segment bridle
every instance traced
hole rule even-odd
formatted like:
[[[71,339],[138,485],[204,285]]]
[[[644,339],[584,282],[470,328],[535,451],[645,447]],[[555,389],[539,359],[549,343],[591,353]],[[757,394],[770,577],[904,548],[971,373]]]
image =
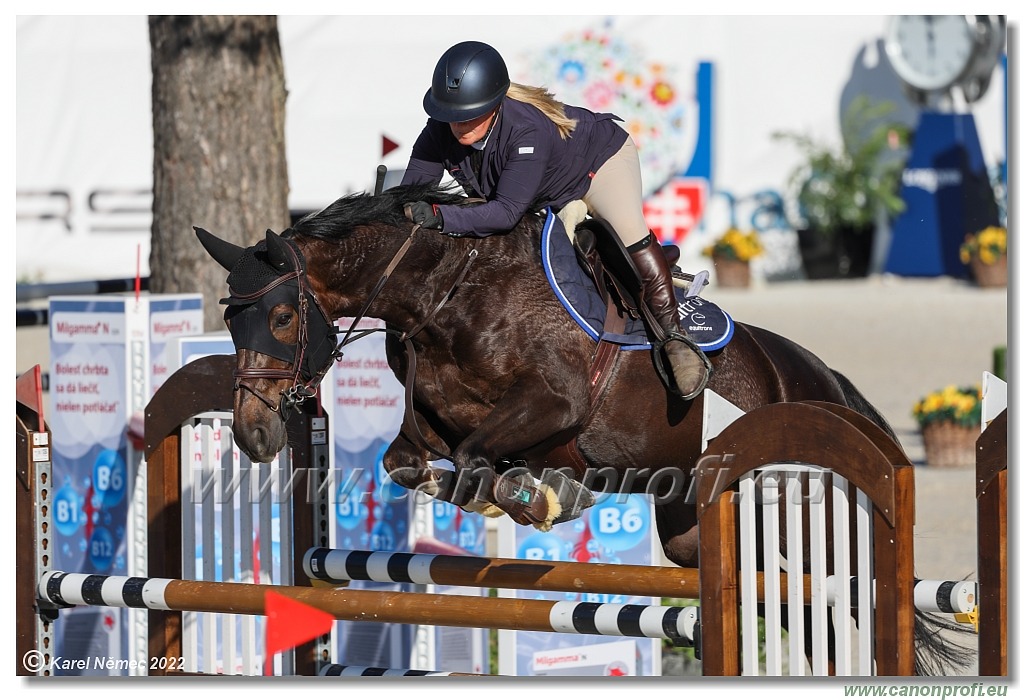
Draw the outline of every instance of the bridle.
[[[308,282],[304,264],[293,243],[284,238],[294,268],[250,295],[232,292],[230,299],[236,303],[257,304],[290,280],[295,280],[297,286],[298,334],[292,368],[243,368],[234,370],[234,390],[246,389],[286,421],[293,408],[316,395],[320,384],[335,362],[343,357],[342,347],[373,333],[380,332],[395,336],[406,347],[408,363],[404,385],[406,409],[421,445],[437,457],[451,460],[450,455],[433,448],[426,439],[416,422],[413,407],[413,390],[416,368],[416,354],[412,339],[428,325],[454,295],[479,255],[476,248],[471,249],[457,277],[439,301],[414,328],[408,331],[386,328],[356,330],[411,247],[421,226],[415,223],[408,236],[393,256],[340,341],[336,339],[341,330],[332,324]],[[292,384],[282,392],[277,406],[249,382],[256,379],[291,380]],[[329,348],[314,348],[320,359],[315,368],[308,368],[310,336],[329,339]],[[232,334],[236,347],[243,348],[232,325]],[[309,318],[311,308],[317,312],[312,323]]]
[[[287,420],[291,410],[316,394],[320,383],[340,355],[337,337],[339,330],[330,320],[309,284],[304,265],[293,243],[284,239],[293,268],[255,292],[244,294],[231,290],[230,301],[234,304],[257,305],[252,310],[255,329],[264,321],[266,316],[259,313],[265,306],[268,313],[274,307],[272,295],[291,302],[293,296],[284,287],[294,279],[296,290],[294,294],[298,318],[297,338],[294,344],[283,343],[272,337],[240,338],[244,329],[239,329],[237,323],[228,324],[236,347],[243,348],[247,345],[257,345],[252,349],[262,352],[275,345],[278,355],[268,353],[281,359],[282,350],[293,348],[291,368],[236,368],[233,373],[235,391],[244,388],[265,404],[271,411],[280,413],[283,420]],[[259,391],[249,382],[261,379],[275,380],[290,379],[292,384],[281,393],[277,405]],[[311,307],[316,312],[310,320]],[[311,350],[311,340],[316,342]]]

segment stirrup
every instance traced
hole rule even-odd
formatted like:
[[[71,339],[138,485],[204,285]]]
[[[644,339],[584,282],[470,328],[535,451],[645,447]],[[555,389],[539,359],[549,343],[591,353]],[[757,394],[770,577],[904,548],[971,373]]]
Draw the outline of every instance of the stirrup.
[[[652,350],[656,369],[662,381],[669,390],[686,401],[692,400],[702,393],[710,380],[714,368],[704,353],[691,338],[676,331],[669,331],[664,338],[653,343]],[[676,385],[672,375],[665,370],[663,356],[664,347],[670,342],[681,342],[691,349],[701,361],[706,371],[703,380],[696,389],[688,394],[682,394],[680,390]]]

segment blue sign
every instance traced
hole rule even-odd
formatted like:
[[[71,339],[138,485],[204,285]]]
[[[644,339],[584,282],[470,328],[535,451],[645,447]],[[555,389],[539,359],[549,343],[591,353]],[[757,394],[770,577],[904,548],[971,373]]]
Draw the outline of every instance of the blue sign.
[[[989,226],[999,226],[998,211],[973,118],[971,114],[950,114],[924,111],[914,136],[912,152],[904,169],[900,194],[908,208],[894,221],[892,242],[885,268],[886,272],[909,276],[967,276],[967,268],[959,258],[959,249],[967,234],[976,233]]]

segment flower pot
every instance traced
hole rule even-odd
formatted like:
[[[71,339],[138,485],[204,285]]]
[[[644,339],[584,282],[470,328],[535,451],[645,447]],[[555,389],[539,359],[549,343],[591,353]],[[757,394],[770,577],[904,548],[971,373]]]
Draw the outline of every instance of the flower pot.
[[[724,257],[712,256],[718,286],[729,288],[745,288],[750,286],[750,264],[746,261],[741,261]]]
[[[972,257],[970,261],[970,268],[975,281],[978,286],[987,288],[994,287],[1006,287],[1008,275],[1007,257],[1003,256],[991,264],[986,264],[976,257]]]
[[[976,459],[975,452],[977,440],[980,434],[980,426],[965,426],[949,421],[936,421],[926,425],[921,429],[927,464],[932,467],[974,467]]]
[[[799,249],[803,268],[809,280],[865,277],[869,271],[875,235],[874,228],[854,229],[845,227],[837,231],[827,233],[810,229],[801,229],[797,231]]]
[[[869,274],[875,237],[875,227],[857,228],[844,227],[840,230],[841,252],[841,268],[847,277],[854,278],[865,277]]]

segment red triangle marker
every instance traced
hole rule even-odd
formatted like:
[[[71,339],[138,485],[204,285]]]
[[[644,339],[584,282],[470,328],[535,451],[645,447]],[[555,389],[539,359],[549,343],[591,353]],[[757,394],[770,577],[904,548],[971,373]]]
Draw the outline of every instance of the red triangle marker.
[[[395,150],[399,148],[399,144],[393,141],[386,136],[382,135],[382,157]]]
[[[335,621],[333,616],[321,610],[276,593],[268,591],[265,595],[266,632],[265,675],[272,675],[273,656],[282,651],[286,651],[330,631]]]

